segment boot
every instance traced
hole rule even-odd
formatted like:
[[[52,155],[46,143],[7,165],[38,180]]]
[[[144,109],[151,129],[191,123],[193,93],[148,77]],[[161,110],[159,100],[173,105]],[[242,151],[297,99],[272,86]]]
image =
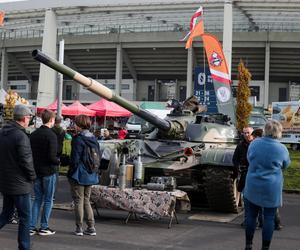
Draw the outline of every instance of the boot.
[[[252,250],[252,239],[248,238],[248,240],[246,237],[246,243],[245,250]]]
[[[269,241],[263,240],[262,246],[262,250],[269,250],[271,241]]]
[[[247,244],[245,248],[245,250],[252,250],[252,244]]]

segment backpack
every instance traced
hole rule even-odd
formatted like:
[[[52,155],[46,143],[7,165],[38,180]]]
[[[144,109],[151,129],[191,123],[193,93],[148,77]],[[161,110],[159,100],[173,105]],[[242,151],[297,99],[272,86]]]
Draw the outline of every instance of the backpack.
[[[87,140],[83,137],[85,136],[81,136],[85,144],[85,148],[84,153],[83,162],[88,173],[98,173],[100,165],[100,151],[98,143],[95,139],[95,142],[93,143],[87,142]]]

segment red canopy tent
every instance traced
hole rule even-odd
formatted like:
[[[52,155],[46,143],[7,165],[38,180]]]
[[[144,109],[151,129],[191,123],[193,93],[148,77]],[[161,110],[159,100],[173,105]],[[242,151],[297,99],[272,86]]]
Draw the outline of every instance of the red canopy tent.
[[[74,116],[82,114],[85,115],[90,116],[94,116],[96,115],[96,111],[91,110],[86,107],[79,102],[80,101],[75,101],[74,103],[68,106],[68,112],[67,110],[66,115]]]
[[[46,109],[48,109],[52,111],[56,111],[57,109],[57,100],[55,100],[55,101],[46,107],[37,107],[37,112],[39,113]],[[69,109],[66,105],[65,105],[62,102],[62,115],[69,115],[67,114]]]
[[[132,115],[132,113],[131,112],[116,104],[107,100],[103,98],[102,99],[98,101],[95,103],[88,105],[87,108],[96,111],[96,116],[115,117],[128,117]]]

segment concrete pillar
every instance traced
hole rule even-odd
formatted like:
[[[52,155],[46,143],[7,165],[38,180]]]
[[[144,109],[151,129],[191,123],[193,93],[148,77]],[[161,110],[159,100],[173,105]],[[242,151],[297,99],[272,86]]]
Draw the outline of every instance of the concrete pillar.
[[[56,84],[57,80],[57,72],[51,69],[43,64],[40,65],[40,70],[38,86],[37,95],[37,106],[46,106],[53,102],[56,98],[56,94],[57,88]],[[44,31],[43,35],[42,50],[44,52],[51,57],[56,59],[57,47],[56,49],[57,41],[57,28],[56,15],[53,10],[49,9],[50,10],[46,10],[45,17]]]
[[[159,101],[159,92],[160,84],[159,84],[157,79],[155,79],[154,85],[154,89],[155,93],[154,94],[154,101]]]
[[[179,94],[178,87],[179,83],[178,85],[178,81],[176,78],[175,83],[175,94],[174,98],[177,100],[179,100]]]
[[[4,89],[5,90],[7,90],[8,86],[8,58],[7,54],[6,49],[2,49],[1,52],[1,83],[0,87]]]
[[[264,85],[264,108],[267,108],[269,103],[269,82],[270,64],[270,42],[266,42],[265,53],[265,71],[264,76],[265,74]]]
[[[186,98],[187,98],[193,95],[193,48],[189,48],[188,50],[187,65],[187,81],[186,85],[187,87],[186,94]]]
[[[116,77],[115,86],[115,92],[117,95],[121,95],[121,87],[122,79],[123,61],[123,57],[122,48],[121,44],[117,44],[117,48],[116,63],[116,74],[115,79]]]
[[[233,27],[232,20],[232,1],[230,0],[225,0],[224,7],[224,17],[223,36],[223,51],[227,62],[229,73],[230,78],[231,76],[231,71],[232,51],[232,25]]]
[[[133,101],[136,101],[137,100],[137,96],[138,88],[137,90],[138,86],[138,80],[137,79],[133,79]]]

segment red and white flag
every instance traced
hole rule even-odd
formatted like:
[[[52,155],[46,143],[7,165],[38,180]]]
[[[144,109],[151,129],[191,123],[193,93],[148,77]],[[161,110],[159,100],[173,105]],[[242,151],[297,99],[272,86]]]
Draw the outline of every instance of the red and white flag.
[[[191,34],[195,27],[197,23],[198,18],[201,17],[202,19],[203,15],[203,9],[201,5],[193,15],[191,18],[190,23],[190,30],[186,36],[180,41],[182,41],[186,40],[189,35]]]
[[[190,21],[190,32],[194,29],[198,18],[202,16],[203,16],[203,9],[201,5],[196,12],[195,12]]]

